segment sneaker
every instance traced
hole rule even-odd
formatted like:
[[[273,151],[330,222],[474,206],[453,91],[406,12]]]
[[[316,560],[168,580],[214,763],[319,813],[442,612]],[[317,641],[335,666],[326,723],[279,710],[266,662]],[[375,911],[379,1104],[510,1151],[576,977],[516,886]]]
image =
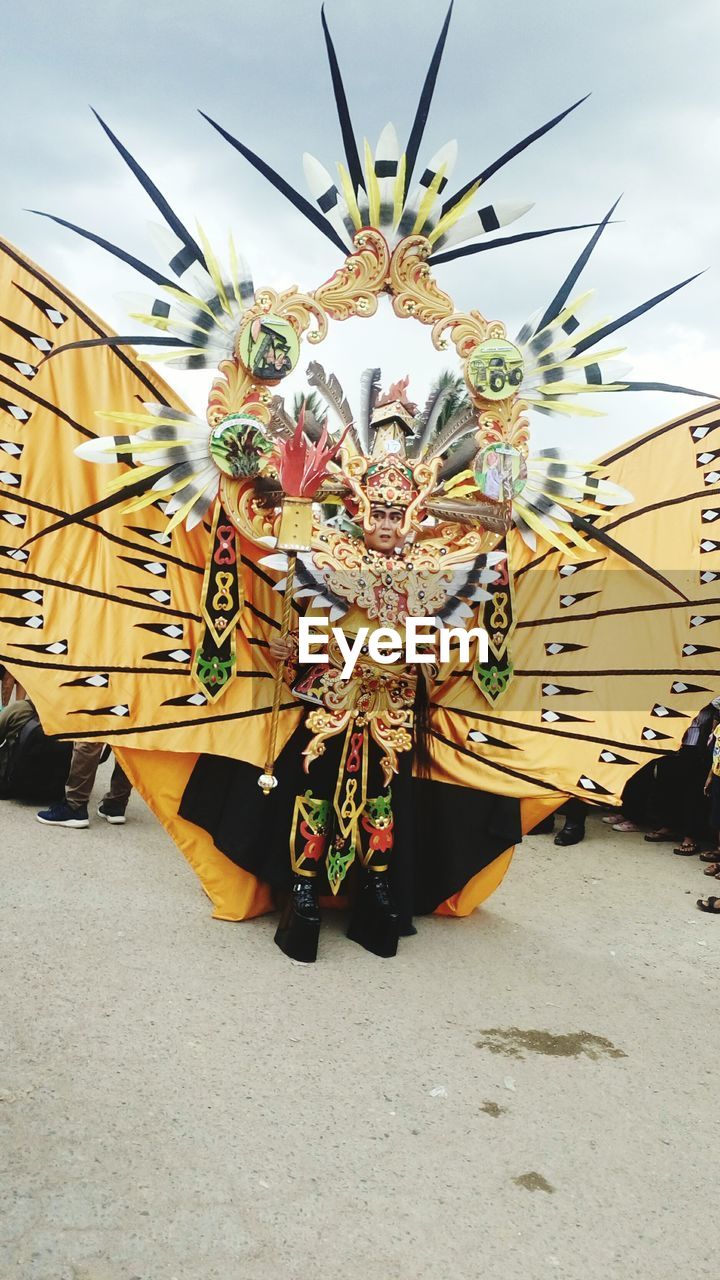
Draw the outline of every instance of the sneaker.
[[[97,810],[98,815],[105,819],[107,822],[113,825],[121,825],[125,823],[125,807],[121,802],[113,800],[107,799],[101,802]]]
[[[43,811],[38,812],[36,817],[39,822],[48,825],[52,825],[78,829],[87,828],[89,824],[89,817],[87,807],[73,808],[64,800]]]

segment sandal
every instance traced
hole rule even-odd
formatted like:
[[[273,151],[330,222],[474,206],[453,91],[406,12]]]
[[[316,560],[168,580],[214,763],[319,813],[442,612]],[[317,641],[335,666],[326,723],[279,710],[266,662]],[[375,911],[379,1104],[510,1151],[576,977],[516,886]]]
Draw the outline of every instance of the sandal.
[[[694,856],[698,854],[700,850],[700,846],[694,840],[690,843],[686,844],[681,844],[681,846],[674,848],[673,853],[679,856]]]
[[[618,812],[605,815],[601,819],[604,824],[613,825],[623,820],[621,813]]]
[[[699,909],[706,912],[720,915],[720,898],[712,896],[705,899],[697,899],[697,905]]]
[[[704,853],[700,853],[700,860],[704,862],[720,862],[720,849],[714,849],[716,850],[711,850]]]
[[[711,876],[720,880],[720,863],[710,863],[704,870],[703,874],[707,876]]]
[[[620,820],[613,824],[612,829],[622,833],[635,833],[640,831],[641,829],[638,825],[629,820]]]
[[[660,830],[660,831],[649,832],[644,837],[645,841],[653,843],[668,842],[672,842],[676,837],[669,832]]]

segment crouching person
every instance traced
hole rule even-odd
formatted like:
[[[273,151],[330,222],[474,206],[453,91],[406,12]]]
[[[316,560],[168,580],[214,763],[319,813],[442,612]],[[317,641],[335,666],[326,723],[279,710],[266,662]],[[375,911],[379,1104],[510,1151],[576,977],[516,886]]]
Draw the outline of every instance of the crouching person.
[[[0,799],[13,799],[36,803],[51,804],[64,796],[64,789],[72,754],[72,744],[49,738],[45,735],[34,706],[28,698],[13,701],[0,712]]]

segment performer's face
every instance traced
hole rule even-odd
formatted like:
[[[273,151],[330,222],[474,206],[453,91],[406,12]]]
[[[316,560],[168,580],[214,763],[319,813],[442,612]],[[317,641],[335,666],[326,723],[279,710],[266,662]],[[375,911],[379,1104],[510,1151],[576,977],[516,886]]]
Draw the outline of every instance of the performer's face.
[[[385,554],[389,554],[404,544],[406,537],[400,530],[404,516],[403,508],[375,505],[371,507],[372,530],[364,534],[365,543],[367,547]]]

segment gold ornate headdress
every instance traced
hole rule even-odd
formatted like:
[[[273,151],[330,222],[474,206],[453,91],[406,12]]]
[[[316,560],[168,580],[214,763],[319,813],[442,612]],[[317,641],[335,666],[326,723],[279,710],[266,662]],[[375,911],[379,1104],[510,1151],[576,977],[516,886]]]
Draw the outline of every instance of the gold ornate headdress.
[[[342,472],[350,487],[350,494],[345,500],[345,504],[366,531],[372,528],[371,508],[375,505],[400,508],[404,513],[400,532],[407,535],[413,527],[418,529],[426,514],[426,502],[436,485],[440,458],[430,464],[407,457],[407,441],[415,437],[417,406],[409,401],[406,394],[409,381],[407,377],[391,386],[388,394],[377,399],[370,420],[370,456],[359,453],[345,453],[342,462]]]

